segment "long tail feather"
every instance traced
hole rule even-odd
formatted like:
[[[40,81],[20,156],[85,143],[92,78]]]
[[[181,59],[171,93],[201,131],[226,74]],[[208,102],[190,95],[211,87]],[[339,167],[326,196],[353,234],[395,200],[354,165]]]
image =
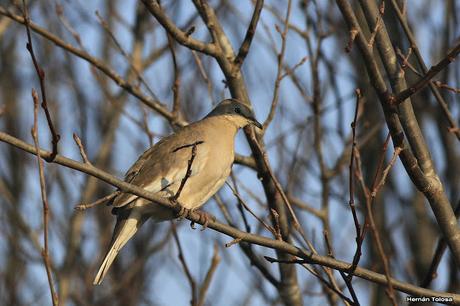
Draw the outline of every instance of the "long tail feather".
[[[93,282],[94,285],[100,285],[117,255],[121,249],[127,242],[137,231],[143,222],[142,222],[140,214],[132,211],[128,217],[128,218],[122,220],[120,219],[118,220],[114,230],[114,235],[109,249],[103,261]]]

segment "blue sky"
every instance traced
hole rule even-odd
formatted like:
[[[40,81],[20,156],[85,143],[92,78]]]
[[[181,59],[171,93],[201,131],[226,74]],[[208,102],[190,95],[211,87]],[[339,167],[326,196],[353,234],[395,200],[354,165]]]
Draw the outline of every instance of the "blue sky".
[[[234,305],[251,290],[252,277],[259,272],[252,268],[237,246],[223,247],[231,239],[213,231],[190,230],[187,222],[180,222],[179,232],[192,274],[202,281],[210,261],[214,242],[218,241],[222,261],[216,273],[225,277],[211,286],[207,300],[216,301],[215,305]],[[260,26],[243,69],[257,118],[262,121],[266,118],[270,108],[276,74],[276,58],[268,40],[266,30],[272,35],[279,51],[281,41],[273,26],[278,23],[269,11],[263,10],[261,20],[267,27]],[[159,305],[187,305],[190,298],[189,286],[179,264],[175,245],[170,243],[164,253],[149,260],[156,273],[151,284],[152,300]],[[104,16],[104,5],[102,1],[63,2],[65,14],[82,37],[86,50],[93,55],[102,56],[100,37],[102,31],[93,12],[97,10]],[[286,78],[280,87],[280,106],[284,111],[278,111],[264,141],[268,143],[292,129],[292,117],[296,121],[305,120],[312,115],[292,81]],[[326,57],[337,63],[340,96],[343,100],[342,129],[348,134],[354,108],[354,81],[348,56],[333,37],[324,39],[322,49]],[[126,170],[148,146],[148,139],[131,119],[124,115],[116,137],[114,161],[118,168],[108,170],[121,177]],[[439,57],[432,45],[440,31],[443,8],[437,1],[413,1],[407,1],[410,7],[409,20],[413,20],[422,5],[430,5],[429,21],[416,27],[417,40],[428,66],[437,61]],[[354,228],[347,204],[332,196],[331,203],[331,222],[334,231],[333,242],[338,258],[350,261],[354,251]],[[321,117],[326,128],[329,132],[324,144],[327,164],[331,167],[342,151],[344,145],[337,131],[338,111],[334,109],[335,99],[331,88],[323,88],[323,108],[332,108]],[[160,100],[170,104],[172,99],[171,85],[173,80],[171,61],[169,53],[145,72],[145,78]],[[204,116],[211,108],[212,104],[230,95],[221,81],[223,77],[216,64],[200,55],[207,68],[213,84],[212,100],[206,93],[205,83],[195,91],[203,97],[200,113],[194,120]],[[80,174],[61,169],[66,175],[66,179],[74,182],[75,187],[71,200],[54,189],[50,191],[53,214],[71,215],[85,178]],[[79,81],[87,90],[86,95],[94,104],[95,114],[99,108],[102,95],[87,63],[79,59],[73,59],[78,67]],[[79,160],[79,154],[72,138],[73,131],[79,133],[77,117],[67,116],[68,120],[61,128],[61,154]],[[238,1],[233,4],[245,22],[236,28],[225,28],[234,47],[238,46],[245,33],[245,27],[252,13],[252,1]],[[292,31],[288,33],[285,61],[287,66],[292,67],[308,54],[304,41]],[[69,99],[70,84],[64,79],[62,88],[50,89],[51,96],[59,100],[59,115],[72,114],[77,103]],[[316,207],[320,206],[321,184],[319,177],[312,172],[306,173],[309,188],[301,195],[304,200]],[[23,200],[31,203],[24,208],[41,212],[41,205],[37,174],[33,172],[25,178],[29,181],[30,191]],[[301,215],[308,236],[322,249],[322,224],[314,217]],[[89,258],[95,254],[93,214],[89,212],[86,219],[84,256]],[[264,198],[262,188],[254,173],[235,165],[234,170],[239,178],[244,178],[247,187]],[[54,261],[61,262],[63,253],[62,237],[56,236],[58,224],[51,224],[51,248]],[[131,25],[135,16],[134,1],[125,1],[118,5],[117,11],[126,22]],[[130,51],[132,37],[125,26],[118,24],[113,30],[125,50]],[[164,121],[154,114],[148,113],[149,128],[161,135],[170,132],[164,126]],[[146,52],[166,41],[163,30],[157,28],[147,39]],[[30,270],[33,281],[48,286],[42,263],[38,261]],[[25,47],[19,60],[23,64],[20,72],[33,81],[35,76]],[[23,91],[24,111],[24,122],[32,123],[32,111],[29,87]],[[298,275],[302,286],[308,284],[313,292],[321,290],[304,269],[298,267]],[[129,115],[139,119],[143,116],[137,100],[130,96],[126,110]],[[236,218],[236,202],[228,187],[224,187],[219,193],[228,204],[232,213]],[[399,161],[391,174],[400,177],[402,194],[410,184]],[[296,69],[297,76],[306,84],[311,84],[309,62]],[[295,5],[292,12],[291,22],[300,28],[305,29],[304,15]],[[178,16],[173,17],[179,24],[190,17],[193,7],[187,2]],[[277,169],[280,163],[279,153],[275,147],[267,148],[272,168]],[[40,141],[44,147],[49,142],[45,119],[40,116]],[[246,155],[250,152],[242,133],[238,138],[236,152]],[[116,71],[123,75],[128,66],[121,55],[113,54],[116,59]],[[41,214],[27,215],[30,226],[37,229],[41,229]],[[96,152],[98,147],[98,138],[89,136],[87,148],[90,156]],[[367,294],[363,281],[356,280],[362,304],[366,305]],[[203,38],[208,33],[202,23],[197,22],[194,37]],[[223,220],[215,202],[211,200],[205,209]],[[183,70],[183,84],[198,77],[193,71]],[[72,8],[82,9],[89,23],[79,23],[81,16],[72,14]],[[285,137],[287,148],[293,149],[296,144],[296,136]],[[348,188],[334,184],[332,189],[337,193],[348,194]],[[273,256],[273,250],[256,247],[259,254]],[[264,305],[263,299],[256,294],[250,305]],[[321,297],[314,297],[304,304],[321,304]],[[32,11],[32,20],[41,24],[40,13]],[[179,57],[179,65],[186,67],[189,57]],[[435,283],[435,287],[443,288],[445,281],[441,276]],[[265,285],[269,295],[275,296],[277,292],[269,285]],[[387,217],[397,220],[402,210],[398,208],[394,214]],[[442,169],[445,165],[437,157],[438,153],[434,150],[435,160]],[[285,182],[290,173],[280,173],[281,182]],[[426,138],[437,139],[427,127]],[[184,54],[190,51],[178,46],[178,54]],[[183,102],[187,102],[186,88],[182,88]],[[255,211],[264,217],[267,213],[254,206]],[[73,38],[67,33],[64,38],[75,45]],[[279,6],[278,1],[266,1],[268,5]],[[314,5],[309,6],[309,15],[314,16]],[[320,67],[320,80],[326,77],[322,72],[325,67]],[[458,115],[458,106],[452,108],[454,116]],[[39,301],[47,301],[49,297],[45,293]],[[446,268],[445,264],[441,266],[440,276]],[[257,221],[250,219],[254,229]],[[312,139],[306,139],[305,143],[312,144]],[[311,95],[311,90],[307,85],[306,92]],[[313,134],[307,129],[306,137]],[[317,1],[320,8],[325,3]],[[334,8],[334,16],[340,13]],[[163,229],[167,226],[163,224],[158,228]],[[306,150],[306,156],[313,153]],[[276,274],[277,270],[273,265],[272,269]],[[114,91],[119,91],[114,83]],[[30,293],[31,303],[34,296]],[[230,18],[235,16],[229,12]]]

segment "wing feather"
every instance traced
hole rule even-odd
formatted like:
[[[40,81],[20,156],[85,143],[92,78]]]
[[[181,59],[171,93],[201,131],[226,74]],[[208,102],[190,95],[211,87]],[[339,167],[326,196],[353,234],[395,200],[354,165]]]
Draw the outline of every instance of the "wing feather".
[[[200,129],[191,129],[187,126],[174,134],[167,136],[143,153],[139,158],[127,172],[125,176],[125,181],[144,188],[149,191],[155,193],[159,192],[166,187],[179,183],[185,177],[189,161],[192,155],[192,144],[203,140],[201,133],[195,131]],[[198,144],[194,161],[192,165],[192,177],[200,172],[205,164],[205,160],[209,154],[205,153],[207,146],[202,146]],[[139,197],[129,193],[122,193],[113,200],[113,207],[121,207],[127,205]]]

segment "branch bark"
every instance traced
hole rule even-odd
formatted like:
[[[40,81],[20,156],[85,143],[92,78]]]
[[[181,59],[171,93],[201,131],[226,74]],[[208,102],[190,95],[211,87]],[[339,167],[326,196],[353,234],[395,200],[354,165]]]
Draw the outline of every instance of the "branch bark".
[[[405,132],[401,126],[398,115],[398,111],[395,106],[391,101],[392,96],[390,92],[387,88],[379,69],[374,55],[369,47],[362,31],[351,6],[346,0],[336,0],[336,1],[349,28],[358,30],[356,41],[365,64],[371,82],[378,96],[384,112],[385,118],[391,134],[394,147],[402,147],[400,157],[407,173],[418,190],[422,192],[430,204],[438,225],[451,250],[457,264],[460,265],[460,231],[451,205],[444,191],[442,183],[434,170],[430,173],[424,173],[423,168],[408,146],[405,140]]]

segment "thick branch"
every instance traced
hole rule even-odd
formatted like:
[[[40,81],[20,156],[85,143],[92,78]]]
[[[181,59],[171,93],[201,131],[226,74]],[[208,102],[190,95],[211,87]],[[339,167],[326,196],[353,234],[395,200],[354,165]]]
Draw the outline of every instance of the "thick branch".
[[[391,2],[392,6],[401,25],[407,37],[411,47],[410,51],[413,50],[418,62],[421,69],[424,74],[427,74],[428,70],[422,57],[414,36],[412,32],[406,19],[400,10],[398,4],[393,0]],[[447,103],[433,82],[430,82],[429,86],[432,92],[442,109],[444,114],[448,120],[449,124],[452,129],[458,140],[460,140],[460,130],[458,129],[456,121],[453,117],[450,111]]]
[[[388,90],[384,80],[381,75],[376,61],[373,54],[368,45],[351,6],[347,0],[336,0],[344,18],[350,29],[354,29],[358,30],[356,40],[364,60],[370,80],[381,102],[387,124],[390,130],[394,146],[403,148],[400,156],[407,173],[419,191],[421,191],[430,203],[438,224],[444,236],[448,243],[457,264],[460,264],[460,230],[451,206],[446,196],[439,178],[435,173],[424,173],[418,164],[417,160],[410,151],[404,139],[404,132],[401,127],[397,114],[397,110],[391,100],[392,95]]]

